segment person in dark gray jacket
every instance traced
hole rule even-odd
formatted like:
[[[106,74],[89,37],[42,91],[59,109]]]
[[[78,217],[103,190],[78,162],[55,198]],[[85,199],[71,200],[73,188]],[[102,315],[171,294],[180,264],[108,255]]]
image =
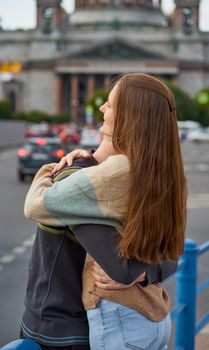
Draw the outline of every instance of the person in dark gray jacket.
[[[124,284],[129,284],[136,280],[138,276],[142,274],[143,281],[139,283],[144,286],[151,283],[156,283],[160,282],[176,270],[177,266],[177,262],[163,262],[159,265],[153,265],[145,264],[135,259],[129,260],[118,257],[117,253],[118,237],[118,233],[113,227],[104,225],[81,225],[76,227],[73,234],[68,227],[57,227],[38,224],[36,236],[29,265],[28,281],[25,299],[25,309],[21,323],[21,337],[34,340],[39,343],[43,350],[49,350],[57,349],[67,350],[72,349],[76,350],[80,349],[84,350],[89,349],[88,322],[81,298],[82,290],[81,278],[86,255],[86,250],[109,276],[111,279]],[[72,166],[65,168],[54,176],[54,182],[60,181],[74,172],[82,168],[92,166],[97,164],[97,157],[98,151],[96,155],[84,160],[84,158],[75,160]],[[105,250],[105,254],[100,253]]]

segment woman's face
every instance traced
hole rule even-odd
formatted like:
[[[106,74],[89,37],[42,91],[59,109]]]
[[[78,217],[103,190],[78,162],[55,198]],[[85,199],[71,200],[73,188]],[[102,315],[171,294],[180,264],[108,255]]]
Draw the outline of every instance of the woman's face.
[[[103,124],[100,129],[100,132],[104,135],[111,136],[112,138],[114,127],[114,108],[115,98],[117,90],[117,84],[116,84],[109,94],[108,101],[103,104],[99,109],[104,115],[104,120]]]

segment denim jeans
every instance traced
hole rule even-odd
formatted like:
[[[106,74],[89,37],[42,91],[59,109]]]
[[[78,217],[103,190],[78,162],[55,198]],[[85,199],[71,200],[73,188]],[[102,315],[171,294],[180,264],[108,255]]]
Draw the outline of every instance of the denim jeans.
[[[90,331],[90,346],[91,350],[126,350],[130,349],[135,350],[164,350],[168,349],[167,344],[169,339],[171,328],[171,323],[170,314],[167,315],[166,318],[159,322],[155,322],[148,319],[138,312],[134,310],[113,302],[103,299],[96,308],[87,312]]]

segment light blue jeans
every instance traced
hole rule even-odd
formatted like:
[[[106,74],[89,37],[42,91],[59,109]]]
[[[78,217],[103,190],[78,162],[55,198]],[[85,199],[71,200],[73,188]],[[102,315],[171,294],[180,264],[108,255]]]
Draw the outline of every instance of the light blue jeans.
[[[138,312],[134,310],[113,302],[103,299],[96,308],[87,312],[90,332],[90,344],[91,350],[125,350],[129,349],[136,350],[164,350],[168,349],[167,344],[170,336],[171,328],[171,323],[170,314],[168,314],[166,318],[159,322],[155,322],[148,319]]]

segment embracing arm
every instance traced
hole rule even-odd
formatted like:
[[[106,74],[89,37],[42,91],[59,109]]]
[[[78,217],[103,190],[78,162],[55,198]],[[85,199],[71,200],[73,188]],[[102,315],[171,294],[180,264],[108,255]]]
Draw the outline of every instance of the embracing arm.
[[[39,222],[46,223],[50,225],[59,225],[59,224],[48,212],[45,207],[44,200],[44,191],[49,188],[52,188],[53,182],[51,175],[52,171],[56,165],[56,163],[52,164],[47,164],[41,167],[35,176],[33,180],[29,190],[26,197],[24,207],[24,214],[26,218]]]
[[[110,277],[114,280],[121,283],[128,284],[132,283],[139,275],[146,271],[147,277],[146,282],[141,282],[142,285],[161,282],[172,274],[177,270],[178,263],[174,261],[162,261],[160,265],[147,264],[135,259],[125,259],[118,256],[117,252],[118,240],[119,236],[117,232],[113,227],[105,225],[94,225],[90,224],[88,225],[80,225],[74,228],[73,232],[80,243],[84,248]]]
[[[119,282],[127,284],[131,283],[143,272],[147,271],[147,284],[160,282],[176,271],[177,267],[177,262],[163,262],[159,265],[149,265],[134,259],[130,260],[119,258],[117,254],[118,237],[115,228],[118,224],[118,220],[106,220],[106,217],[101,218],[101,214],[99,210],[94,211],[95,216],[91,216],[93,207],[88,206],[89,200],[80,202],[84,207],[76,207],[76,201],[79,205],[79,197],[81,189],[78,185],[78,173],[74,174],[63,180],[54,184],[50,173],[56,164],[50,164],[42,167],[38,172],[33,181],[26,198],[24,211],[27,218],[48,225],[75,225],[88,223],[92,225],[80,225],[73,230],[81,244],[86,250],[105,271],[113,279]],[[82,223],[79,214],[82,211],[84,215]],[[96,201],[91,200],[91,204],[95,205]],[[92,218],[94,223],[96,224],[92,224]],[[97,248],[101,245],[101,249]]]
[[[74,225],[85,224],[100,224],[109,225],[118,228],[122,227],[116,213],[114,216],[109,204],[108,198],[106,198],[106,192],[101,185],[102,181],[99,177],[103,172],[103,165],[105,162],[100,165],[84,169],[74,172],[69,176],[63,179],[62,181],[53,183],[52,177],[50,172],[55,165],[44,165],[38,172],[32,183],[25,200],[24,213],[27,218],[47,225],[64,226],[74,227]],[[89,177],[89,172],[97,173],[96,180],[97,190]],[[98,200],[98,192],[104,196],[104,199]]]

